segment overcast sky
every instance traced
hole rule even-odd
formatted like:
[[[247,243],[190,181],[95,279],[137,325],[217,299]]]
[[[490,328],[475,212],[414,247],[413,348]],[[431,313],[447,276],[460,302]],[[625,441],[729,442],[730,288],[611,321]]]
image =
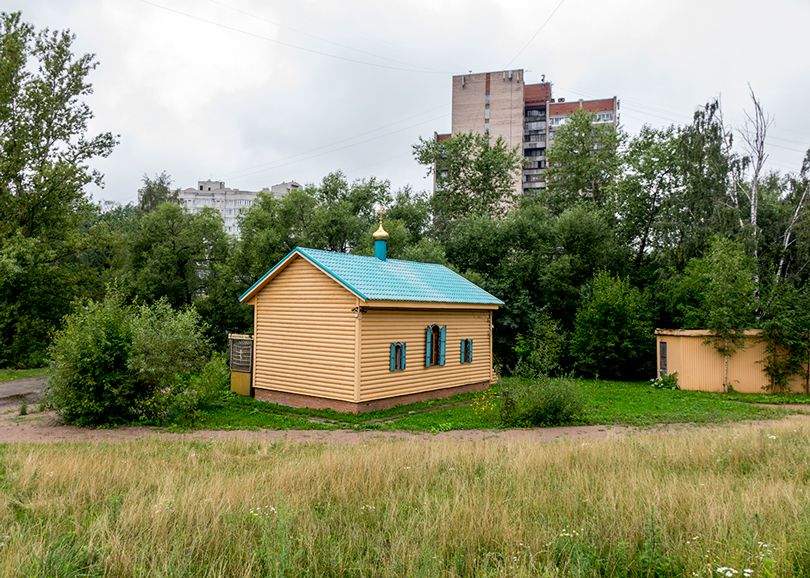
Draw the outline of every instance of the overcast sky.
[[[100,64],[91,77],[96,92],[89,101],[96,114],[91,129],[120,134],[120,143],[110,157],[95,164],[105,175],[106,188],[92,191],[96,199],[135,201],[142,174],[167,170],[178,187],[194,186],[198,179],[224,179],[227,185],[252,190],[286,180],[314,183],[330,171],[342,170],[352,179],[371,175],[391,180],[394,189],[409,184],[418,190],[431,187],[423,168],[412,159],[411,146],[421,137],[449,131],[452,74],[524,67],[527,82],[539,82],[541,73],[554,83],[554,96],[571,99],[619,96],[621,122],[632,135],[645,123],[655,126],[688,122],[695,107],[719,95],[727,123],[738,127],[743,121],[749,81],[774,120],[769,145],[772,169],[797,171],[810,141],[810,61],[807,44],[810,3],[806,0],[739,1],[561,0],[496,1],[492,0],[364,0],[276,2],[253,0],[0,0],[2,10],[22,10],[24,19],[39,27],[69,28],[77,35],[76,50],[95,53]]]

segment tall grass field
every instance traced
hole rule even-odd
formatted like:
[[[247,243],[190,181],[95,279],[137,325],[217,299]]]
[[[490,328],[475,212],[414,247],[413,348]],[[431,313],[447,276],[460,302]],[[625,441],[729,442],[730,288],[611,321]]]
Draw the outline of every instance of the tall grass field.
[[[440,436],[428,439],[321,445],[295,443],[142,441],[101,444],[4,445],[0,449],[0,576],[580,576],[810,576],[810,423],[798,417],[778,423],[677,429],[669,432],[644,431],[607,438],[540,443],[516,440],[466,441]]]

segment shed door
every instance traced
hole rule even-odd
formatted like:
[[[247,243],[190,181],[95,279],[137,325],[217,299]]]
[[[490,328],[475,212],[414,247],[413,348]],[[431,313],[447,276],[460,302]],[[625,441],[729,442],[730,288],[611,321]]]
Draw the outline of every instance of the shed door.
[[[659,346],[659,374],[662,378],[667,375],[667,341],[660,341]]]

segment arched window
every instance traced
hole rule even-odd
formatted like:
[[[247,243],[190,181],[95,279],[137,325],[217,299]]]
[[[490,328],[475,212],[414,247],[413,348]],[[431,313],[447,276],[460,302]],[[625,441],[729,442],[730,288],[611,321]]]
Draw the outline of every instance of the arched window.
[[[389,371],[402,371],[406,369],[406,343],[402,342],[390,343]]]
[[[441,366],[445,365],[446,326],[439,326],[437,323],[426,327],[426,335],[425,366],[429,367],[438,365]]]
[[[463,364],[472,363],[473,355],[473,339],[462,339],[460,343],[460,362]]]

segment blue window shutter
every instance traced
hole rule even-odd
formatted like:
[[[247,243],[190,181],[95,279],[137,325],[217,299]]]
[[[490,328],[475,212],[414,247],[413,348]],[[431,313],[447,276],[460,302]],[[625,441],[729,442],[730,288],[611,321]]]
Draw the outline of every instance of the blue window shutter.
[[[396,344],[392,343],[390,346],[390,351],[389,368],[390,372],[395,370]]]
[[[426,326],[426,339],[425,362],[425,366],[430,368],[432,359],[431,358],[431,326]]]
[[[401,369],[404,370],[406,369],[406,343],[403,342],[401,346],[402,348],[402,365]]]
[[[446,342],[446,326],[442,326],[440,333],[439,356],[438,364],[444,366],[445,364]]]
[[[472,363],[473,359],[473,339],[469,339],[468,342],[468,347],[469,351],[468,356],[469,362]]]
[[[463,364],[465,361],[465,340],[462,339],[460,342],[460,362]]]

